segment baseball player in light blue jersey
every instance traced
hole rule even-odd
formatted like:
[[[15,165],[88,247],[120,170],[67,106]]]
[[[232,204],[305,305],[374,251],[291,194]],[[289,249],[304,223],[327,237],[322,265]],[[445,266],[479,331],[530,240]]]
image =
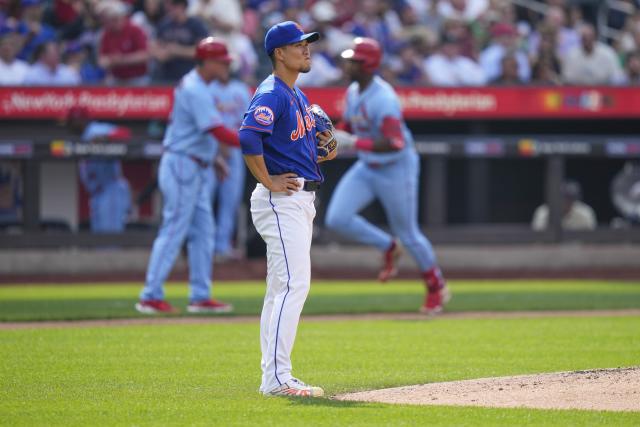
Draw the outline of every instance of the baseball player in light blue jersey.
[[[323,395],[323,388],[306,385],[292,375],[291,356],[300,315],[310,287],[311,274],[310,251],[313,227],[315,191],[323,180],[318,162],[334,158],[335,151],[329,152],[322,158],[318,158],[318,144],[324,145],[330,135],[317,132],[314,115],[306,97],[295,84],[299,74],[308,72],[311,67],[309,43],[319,40],[319,33],[305,34],[300,25],[290,20],[271,27],[265,37],[265,49],[273,65],[273,73],[258,86],[244,119],[239,134],[242,150],[247,167],[259,182],[251,197],[251,212],[254,225],[267,245],[267,288],[261,318],[261,357],[262,379],[260,391],[266,395],[317,397]]]
[[[121,161],[113,159],[84,159],[79,162],[79,173],[80,179],[89,196],[90,220],[91,231],[95,233],[118,233],[124,231],[131,206],[131,197],[129,185],[123,174]],[[71,130],[80,135],[82,142],[86,143],[125,140],[130,138],[130,131],[126,128],[108,123],[93,121],[89,121],[89,113],[87,107],[75,106],[68,111],[67,122]]]
[[[215,186],[214,199],[217,200],[216,219],[215,249],[216,255],[225,258],[231,257],[233,252],[232,239],[235,231],[237,212],[244,191],[245,175],[245,166],[241,150],[234,147],[221,147],[228,166],[229,172],[225,178]],[[221,114],[224,125],[230,129],[239,129],[250,101],[249,87],[243,82],[233,79],[221,79],[210,83],[210,89],[217,109]]]
[[[325,221],[328,227],[356,241],[377,247],[384,253],[383,266],[378,279],[384,282],[398,273],[395,264],[402,251],[394,237],[367,221],[358,213],[375,199],[380,201],[385,211],[393,235],[397,236],[416,261],[422,272],[426,287],[426,296],[421,311],[430,314],[441,312],[449,297],[448,289],[437,265],[433,249],[429,241],[421,232],[417,221],[419,161],[412,136],[403,120],[399,99],[392,87],[375,73],[381,61],[382,52],[377,42],[369,38],[356,38],[352,49],[345,50],[341,56],[347,60],[347,72],[353,82],[347,90],[344,117],[344,129],[335,131],[339,146],[358,149],[358,160],[341,179],[328,206]]]
[[[163,142],[164,152],[159,166],[158,179],[163,198],[162,224],[153,245],[146,276],[146,283],[136,307],[139,312],[148,314],[159,313],[168,313],[177,311],[164,299],[163,286],[184,241],[188,241],[189,280],[190,288],[188,311],[194,313],[215,313],[232,311],[231,305],[211,299],[212,260],[214,247],[214,226],[211,202],[213,179],[212,165],[217,148],[210,135],[223,144],[239,146],[237,133],[224,127],[221,115],[216,109],[208,85],[215,79],[223,77],[228,71],[229,56],[225,42],[209,36],[196,46],[196,67],[182,78],[174,93],[174,103],[168,128]]]

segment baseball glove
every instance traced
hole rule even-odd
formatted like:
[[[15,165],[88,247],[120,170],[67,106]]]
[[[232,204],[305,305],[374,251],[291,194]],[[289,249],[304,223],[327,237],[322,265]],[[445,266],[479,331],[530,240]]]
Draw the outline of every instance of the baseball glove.
[[[328,158],[337,148],[337,141],[334,135],[335,130],[332,121],[320,106],[316,104],[310,105],[310,111],[314,118],[317,132],[327,132],[331,135],[329,141],[321,142],[318,139],[317,153],[319,158]]]

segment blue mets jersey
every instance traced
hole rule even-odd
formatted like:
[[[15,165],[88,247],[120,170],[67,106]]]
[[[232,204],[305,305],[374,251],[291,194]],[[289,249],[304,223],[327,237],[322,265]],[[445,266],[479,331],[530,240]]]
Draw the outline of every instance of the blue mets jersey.
[[[309,111],[309,104],[307,98],[297,87],[291,88],[278,77],[271,75],[264,80],[256,90],[248,110],[245,115],[240,130],[246,129],[255,131],[266,135],[263,139],[263,146],[253,150],[243,147],[243,153],[251,155],[262,154],[269,173],[275,175],[292,172],[307,180],[322,181],[323,177],[317,162],[317,147],[315,121]]]
[[[360,159],[368,163],[378,163],[382,164],[394,161],[414,150],[413,138],[404,121],[402,115],[400,102],[393,88],[380,77],[375,76],[369,85],[363,92],[359,92],[359,86],[357,82],[352,83],[347,90],[345,108],[343,119],[350,124],[352,132],[357,136],[375,139],[382,137],[381,129],[384,117],[392,117],[401,121],[403,136],[405,144],[404,148],[398,151],[387,153],[379,153],[359,151],[358,155]]]
[[[166,151],[194,156],[206,162],[211,162],[217,151],[217,144],[213,143],[208,133],[209,130],[222,125],[222,117],[215,107],[213,98],[207,85],[195,69],[184,76],[174,92],[174,103],[170,119],[170,123],[167,129],[163,143]]]

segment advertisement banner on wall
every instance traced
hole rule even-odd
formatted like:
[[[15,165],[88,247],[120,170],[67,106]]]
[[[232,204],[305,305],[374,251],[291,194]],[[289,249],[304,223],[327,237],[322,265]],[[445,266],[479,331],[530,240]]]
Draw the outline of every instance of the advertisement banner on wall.
[[[448,119],[568,119],[591,118],[640,118],[640,88],[604,87],[583,88],[575,87],[551,88],[520,87],[500,88],[427,88],[404,87],[396,89],[406,120]],[[60,88],[15,88],[0,88],[0,120],[17,119],[60,119],[64,117],[68,109],[76,105],[87,107],[92,117],[99,119],[124,119],[129,120],[168,119],[172,107],[173,87],[118,88],[94,87]],[[345,88],[308,88],[304,89],[310,101],[321,105],[330,116],[337,118],[342,115]]]

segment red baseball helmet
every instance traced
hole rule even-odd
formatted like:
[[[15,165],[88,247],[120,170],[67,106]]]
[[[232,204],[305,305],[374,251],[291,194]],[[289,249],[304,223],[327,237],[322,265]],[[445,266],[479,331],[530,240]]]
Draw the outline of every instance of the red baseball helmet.
[[[206,37],[197,44],[195,57],[199,60],[214,60],[229,63],[232,61],[225,42],[219,38],[213,37]]]
[[[377,41],[371,38],[357,37],[354,41],[354,45],[353,47],[342,52],[341,57],[345,59],[349,59],[361,62],[362,64],[363,71],[373,73],[380,65],[382,57],[382,50]]]

